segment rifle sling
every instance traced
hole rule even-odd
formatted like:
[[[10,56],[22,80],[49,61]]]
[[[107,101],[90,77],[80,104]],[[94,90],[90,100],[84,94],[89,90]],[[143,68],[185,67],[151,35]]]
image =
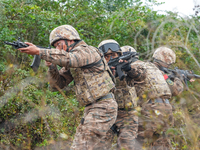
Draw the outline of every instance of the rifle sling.
[[[85,69],[90,68],[101,63],[102,59],[102,57],[99,61],[91,64],[86,65],[80,68]]]

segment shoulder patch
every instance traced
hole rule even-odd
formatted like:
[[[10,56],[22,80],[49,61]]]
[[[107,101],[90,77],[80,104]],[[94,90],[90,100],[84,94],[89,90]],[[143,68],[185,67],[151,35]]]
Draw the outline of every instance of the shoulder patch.
[[[168,78],[166,81],[168,84],[172,86],[173,84],[174,86],[174,82]]]

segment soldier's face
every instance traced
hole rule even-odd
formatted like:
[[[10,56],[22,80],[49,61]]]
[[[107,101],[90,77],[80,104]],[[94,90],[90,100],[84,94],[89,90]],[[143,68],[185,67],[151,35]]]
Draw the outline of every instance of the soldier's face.
[[[55,41],[54,46],[55,48],[61,50],[65,50],[66,52],[67,48],[67,44],[66,46],[65,40],[60,40],[56,42]],[[69,46],[75,42],[72,40],[67,40],[68,46]],[[69,52],[72,48],[71,46],[69,49]]]
[[[66,49],[66,45],[64,40],[60,40],[56,42],[55,41],[54,46],[55,48],[61,50],[65,50]]]
[[[109,62],[111,58],[117,58],[118,57],[118,53],[114,52],[110,52],[112,53],[108,53],[104,54],[104,58],[105,58],[107,62]]]

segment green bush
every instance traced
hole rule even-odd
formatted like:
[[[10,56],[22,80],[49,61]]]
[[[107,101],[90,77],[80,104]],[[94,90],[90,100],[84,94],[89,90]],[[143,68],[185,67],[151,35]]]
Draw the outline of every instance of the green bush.
[[[69,1],[61,0],[56,1],[42,0],[44,1],[37,0],[33,1],[29,0],[1,0],[0,4],[2,8],[0,12],[0,42],[17,40],[20,36],[22,41],[28,41],[46,48],[49,44],[49,34],[55,27],[65,24],[69,24],[75,27],[78,31],[81,37],[86,43],[97,47],[102,40],[109,39],[114,39],[118,41],[120,46],[129,45],[134,47],[140,54],[140,59],[152,61],[152,54],[158,46],[165,45],[169,46],[176,52],[177,58],[177,62],[173,67],[177,66],[181,69],[193,70],[196,74],[200,74],[199,67],[200,55],[199,51],[200,45],[199,32],[200,28],[199,23],[199,16],[182,17],[175,13],[169,12],[163,15],[152,9],[152,5],[160,5],[155,1],[148,1],[150,5],[145,5],[139,0],[134,1],[126,0],[121,1],[117,0],[112,1],[108,0],[98,1],[100,0],[67,0]],[[0,149],[19,149],[50,148],[60,142],[68,142],[67,147],[69,147],[73,138],[77,126],[80,122],[84,107],[79,107],[73,91],[73,82],[66,89],[60,92],[54,92],[50,91],[47,79],[47,70],[43,60],[37,73],[33,72],[30,67],[33,57],[23,54],[7,45],[1,44],[0,47],[0,102]],[[197,79],[194,83],[188,83],[189,87],[189,91],[184,91],[180,96],[174,97],[171,101],[175,109],[174,113],[175,123],[174,128],[168,130],[168,134],[171,138],[171,149],[198,149],[199,145],[200,125],[199,119],[200,115],[199,102],[200,83]]]

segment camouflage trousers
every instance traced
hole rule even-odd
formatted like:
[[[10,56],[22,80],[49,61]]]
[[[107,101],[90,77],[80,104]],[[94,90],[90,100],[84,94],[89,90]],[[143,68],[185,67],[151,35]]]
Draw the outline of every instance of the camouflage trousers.
[[[138,119],[139,120],[138,133],[137,142],[136,144],[137,150],[140,150],[144,148],[150,150],[169,150],[170,148],[169,149],[170,144],[169,139],[166,134],[165,134],[168,129],[173,126],[174,123],[172,111],[172,107],[170,104],[164,103],[145,103],[142,105],[141,116],[140,115]]]
[[[111,129],[107,132],[106,136],[102,138],[101,143],[99,146],[98,150],[107,150],[111,149],[114,138],[115,133],[117,132],[117,149],[122,150],[120,149],[127,150],[134,150],[135,144],[135,138],[137,137],[138,123],[138,118],[135,110],[127,111],[123,110],[119,110],[118,113],[117,119],[114,125],[114,129],[112,131]]]
[[[118,106],[113,95],[113,98],[106,99],[85,107],[84,114],[84,120],[77,128],[73,143],[71,147],[71,149],[76,150],[93,150],[99,145],[102,138],[103,137],[105,136],[107,132],[112,126],[115,122],[117,117],[117,108]]]

